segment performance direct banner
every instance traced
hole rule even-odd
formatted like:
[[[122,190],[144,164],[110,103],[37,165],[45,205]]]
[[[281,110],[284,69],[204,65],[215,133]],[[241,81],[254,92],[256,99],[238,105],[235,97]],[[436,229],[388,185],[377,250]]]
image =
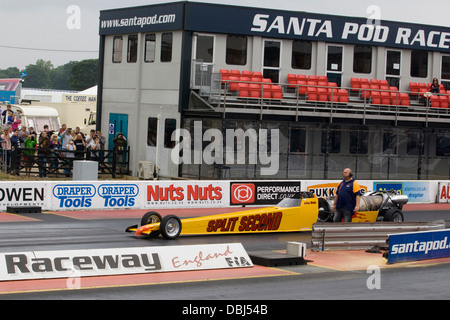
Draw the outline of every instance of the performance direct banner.
[[[275,205],[285,198],[294,196],[297,193],[301,191],[301,185],[300,181],[257,181],[245,182],[237,181],[235,182],[230,182],[230,196],[229,205]]]

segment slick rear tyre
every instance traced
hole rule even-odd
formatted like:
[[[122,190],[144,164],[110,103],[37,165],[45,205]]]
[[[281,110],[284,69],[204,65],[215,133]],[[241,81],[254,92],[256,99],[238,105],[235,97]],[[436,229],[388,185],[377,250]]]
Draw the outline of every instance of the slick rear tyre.
[[[182,225],[181,221],[177,216],[173,215],[169,215],[164,217],[161,221],[160,226],[160,230],[161,234],[165,239],[169,240],[173,240],[177,238],[180,234],[182,229]]]
[[[143,226],[149,224],[157,223],[161,222],[162,218],[160,214],[156,212],[152,211],[145,213],[141,220],[141,226]],[[150,239],[151,238],[153,238],[159,236],[160,232],[161,231],[154,231],[149,234]]]
[[[402,222],[404,221],[404,217],[402,212],[400,210],[396,209],[389,209],[384,216],[384,217],[383,221]]]

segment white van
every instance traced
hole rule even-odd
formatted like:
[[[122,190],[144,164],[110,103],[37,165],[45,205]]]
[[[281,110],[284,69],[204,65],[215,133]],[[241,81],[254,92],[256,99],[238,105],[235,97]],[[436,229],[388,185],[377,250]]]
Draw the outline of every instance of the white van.
[[[60,119],[58,112],[55,108],[44,106],[27,106],[11,105],[12,111],[19,115],[21,122],[21,126],[24,125],[28,128],[33,127],[35,131],[39,133],[44,130],[44,125],[48,125],[50,131],[54,131],[57,132],[61,128]]]

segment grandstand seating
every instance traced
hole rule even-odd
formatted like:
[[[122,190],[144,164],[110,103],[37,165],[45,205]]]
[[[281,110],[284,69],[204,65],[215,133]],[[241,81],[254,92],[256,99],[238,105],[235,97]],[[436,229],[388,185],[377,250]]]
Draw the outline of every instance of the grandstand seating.
[[[241,98],[254,98],[275,99],[283,99],[283,92],[281,86],[276,86],[272,85],[272,81],[268,78],[264,78],[261,72],[254,72],[246,70],[241,71],[239,70],[233,70],[221,69],[220,71],[222,84],[228,84],[228,89],[232,92],[236,92],[237,96]]]
[[[348,103],[350,99],[349,91],[352,93],[352,99],[358,98],[374,105],[387,106],[410,106],[412,97],[417,99],[424,96],[424,93],[429,92],[430,84],[414,82],[409,83],[410,93],[399,92],[397,87],[389,86],[388,81],[383,79],[375,79],[359,78],[353,77],[350,79],[351,89],[347,90],[343,88],[339,88],[336,83],[328,81],[326,76],[319,75],[287,74],[287,84],[284,88],[302,97],[307,101],[318,102],[323,102]],[[221,69],[220,71],[222,84],[227,85],[228,90],[235,93],[237,97],[244,98],[283,99],[285,94],[281,86],[277,84],[273,84],[271,80],[263,77],[262,73],[258,72]],[[441,87],[441,95],[434,95],[430,97],[430,106],[434,108],[450,108],[450,96],[445,95],[447,92],[442,84]]]

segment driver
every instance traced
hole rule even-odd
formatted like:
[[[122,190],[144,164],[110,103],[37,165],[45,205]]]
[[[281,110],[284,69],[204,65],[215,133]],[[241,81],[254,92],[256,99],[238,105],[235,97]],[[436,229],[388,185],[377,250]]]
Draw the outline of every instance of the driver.
[[[335,212],[333,220],[335,222],[341,222],[343,218],[345,222],[351,222],[353,213],[359,211],[359,207],[361,194],[361,188],[360,186],[353,177],[353,174],[350,168],[346,168],[343,172],[343,181],[339,185],[337,189],[336,194],[333,205],[333,211]]]

